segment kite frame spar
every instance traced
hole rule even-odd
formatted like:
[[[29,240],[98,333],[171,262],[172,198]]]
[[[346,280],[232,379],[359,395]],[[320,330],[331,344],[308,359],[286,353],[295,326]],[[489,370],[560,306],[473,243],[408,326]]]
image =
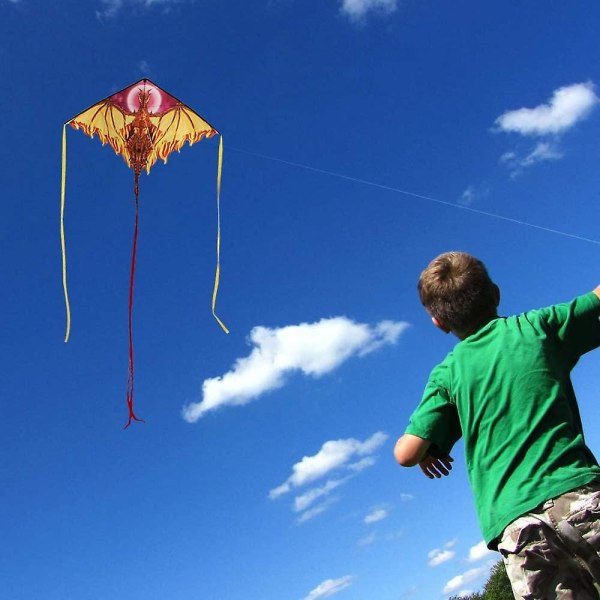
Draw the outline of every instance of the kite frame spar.
[[[230,333],[215,312],[217,294],[220,280],[220,199],[223,153],[223,135],[192,109],[148,79],[142,79],[92,105],[63,124],[62,144],[61,193],[60,224],[62,263],[62,278],[66,312],[65,344],[70,339],[71,315],[67,283],[66,243],[64,221],[66,189],[66,125],[81,130],[90,137],[98,136],[103,146],[108,142],[115,152],[123,157],[127,165],[134,170],[135,218],[130,277],[129,302],[129,370],[127,392],[129,420],[125,428],[129,426],[132,420],[141,421],[135,414],[133,408],[133,350],[132,317],[134,282],[138,229],[139,193],[139,175],[143,169],[149,174],[151,168],[160,157],[166,165],[168,156],[175,150],[179,152],[186,141],[191,145],[205,138],[219,135],[216,200],[217,210],[216,269],[212,298],[212,314],[223,330]],[[163,106],[163,100],[166,108],[157,112],[152,110]]]

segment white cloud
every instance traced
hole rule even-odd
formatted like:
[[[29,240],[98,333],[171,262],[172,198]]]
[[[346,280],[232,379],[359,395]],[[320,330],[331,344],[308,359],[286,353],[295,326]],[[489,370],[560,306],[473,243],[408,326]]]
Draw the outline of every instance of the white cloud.
[[[463,586],[478,579],[488,572],[489,567],[487,566],[471,569],[462,574],[450,579],[446,584],[443,590],[444,595],[454,592]]]
[[[276,328],[256,327],[250,332],[249,341],[253,348],[248,356],[237,359],[231,370],[221,376],[204,380],[202,388],[203,396],[201,401],[187,405],[183,410],[183,418],[191,423],[201,418],[205,413],[227,405],[244,405],[256,399],[265,393],[283,386],[289,374],[299,371],[308,376],[318,377],[330,372],[354,355],[363,356],[386,345],[395,343],[409,324],[401,322],[383,321],[373,327],[353,321],[345,317],[333,317],[313,323],[304,323]]]
[[[369,514],[365,516],[364,521],[365,524],[369,524],[373,523],[378,522],[385,519],[388,515],[388,511],[383,508],[379,508],[372,510]]]
[[[369,13],[375,12],[380,14],[387,15],[396,11],[398,3],[398,0],[342,0],[341,5],[341,12],[347,16],[352,20],[359,21],[365,17]]]
[[[467,560],[469,562],[474,562],[478,561],[491,554],[492,554],[492,550],[488,549],[485,541],[481,541],[481,542],[470,548],[469,553]]]
[[[436,567],[449,560],[453,558],[457,554],[452,550],[440,550],[439,548],[435,548],[426,554],[428,559],[427,564],[431,567]]]
[[[428,559],[429,557],[428,565],[433,567],[441,564],[450,560],[455,556],[455,552],[450,550],[444,550],[434,549],[428,553]]]
[[[411,494],[407,493],[400,493],[400,500],[403,502],[407,502],[413,500],[414,500],[415,496]]]
[[[464,206],[468,206],[472,205],[475,201],[488,196],[489,194],[489,189],[484,186],[469,185],[463,192],[459,198],[458,203]]]
[[[305,510],[318,499],[328,495],[332,491],[347,481],[348,477],[343,479],[333,480],[328,481],[324,486],[318,488],[314,488],[295,498],[293,509],[296,512],[301,512]]]
[[[320,600],[318,599],[329,597],[347,588],[353,584],[356,578],[348,575],[337,579],[327,579],[321,583],[308,594],[303,600]]]
[[[96,17],[101,20],[107,18],[114,18],[125,6],[134,7],[149,8],[155,6],[162,6],[167,12],[170,6],[181,3],[184,0],[100,0],[104,8],[96,11]]]
[[[563,154],[558,148],[557,144],[553,142],[542,141],[537,143],[535,147],[526,156],[520,156],[514,152],[507,152],[500,157],[500,162],[508,167],[510,171],[511,178],[515,179],[522,173],[524,169],[539,163],[558,160],[562,158]]]
[[[496,119],[495,123],[501,131],[537,136],[560,133],[569,129],[588,116],[594,107],[598,104],[599,100],[595,93],[593,83],[580,83],[562,87],[554,91],[552,97],[547,104],[543,104],[533,108],[522,108],[506,112]]]
[[[283,483],[269,492],[269,496],[274,499],[294,489],[323,477],[335,469],[344,468],[351,469],[353,465],[346,465],[354,456],[362,456],[371,454],[389,437],[382,432],[378,432],[363,442],[352,438],[326,441],[316,455],[304,457],[292,467],[292,475]]]
[[[444,544],[444,548],[442,549],[435,548],[428,553],[428,566],[434,567],[439,565],[452,559],[456,555],[455,551],[451,550],[456,544],[457,540],[455,539]]]
[[[525,158],[520,161],[520,165],[524,167],[530,166],[537,163],[553,160],[557,160],[563,157],[563,154],[559,151],[555,145],[548,142],[539,142],[535,147]]]
[[[315,507],[305,511],[298,516],[297,522],[301,524],[319,515],[328,510],[331,505],[335,502],[335,498],[328,499],[321,504]]]

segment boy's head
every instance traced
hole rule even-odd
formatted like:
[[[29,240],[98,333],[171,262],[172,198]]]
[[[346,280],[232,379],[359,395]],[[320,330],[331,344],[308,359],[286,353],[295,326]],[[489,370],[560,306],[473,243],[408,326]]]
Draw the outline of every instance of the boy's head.
[[[447,252],[434,259],[421,274],[418,284],[419,295],[423,305],[431,316],[434,324],[447,333],[451,331],[458,335],[471,333],[497,315],[497,308],[499,301],[499,290],[489,276],[485,265],[479,260],[465,252]]]

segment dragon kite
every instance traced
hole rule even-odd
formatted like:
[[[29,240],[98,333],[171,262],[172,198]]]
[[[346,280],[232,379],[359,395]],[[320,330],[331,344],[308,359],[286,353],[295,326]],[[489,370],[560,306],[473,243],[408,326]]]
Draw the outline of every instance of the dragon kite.
[[[217,178],[217,219],[216,270],[212,301],[212,314],[224,331],[229,331],[216,314],[215,309],[220,276],[220,196],[223,150],[223,137],[217,130],[193,110],[149,80],[142,79],[93,105],[63,124],[62,147],[61,202],[60,226],[61,230],[62,274],[66,313],[66,325],[65,342],[69,340],[71,321],[70,306],[67,285],[66,252],[64,223],[66,176],[66,125],[80,131],[92,138],[97,135],[103,145],[108,143],[116,153],[121,155],[134,174],[135,220],[131,259],[128,312],[129,316],[129,365],[126,397],[129,413],[128,428],[133,420],[141,421],[134,412],[134,364],[132,318],[139,212],[139,179],[142,171],[148,172],[160,157],[166,164],[169,155],[174,151],[180,151],[186,141],[191,145],[205,138],[219,135]]]

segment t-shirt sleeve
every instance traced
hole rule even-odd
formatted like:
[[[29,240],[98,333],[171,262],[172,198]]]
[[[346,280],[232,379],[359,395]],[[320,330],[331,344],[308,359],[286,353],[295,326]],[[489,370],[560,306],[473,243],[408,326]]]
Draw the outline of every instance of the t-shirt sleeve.
[[[421,402],[411,416],[406,432],[431,442],[439,448],[443,455],[448,455],[454,445],[462,435],[457,410],[455,404],[451,402],[447,389],[433,377],[431,377],[425,389]]]
[[[566,351],[576,363],[580,356],[600,346],[600,299],[592,292],[578,297],[571,302],[552,306],[540,311],[548,329],[552,332],[563,345]]]

